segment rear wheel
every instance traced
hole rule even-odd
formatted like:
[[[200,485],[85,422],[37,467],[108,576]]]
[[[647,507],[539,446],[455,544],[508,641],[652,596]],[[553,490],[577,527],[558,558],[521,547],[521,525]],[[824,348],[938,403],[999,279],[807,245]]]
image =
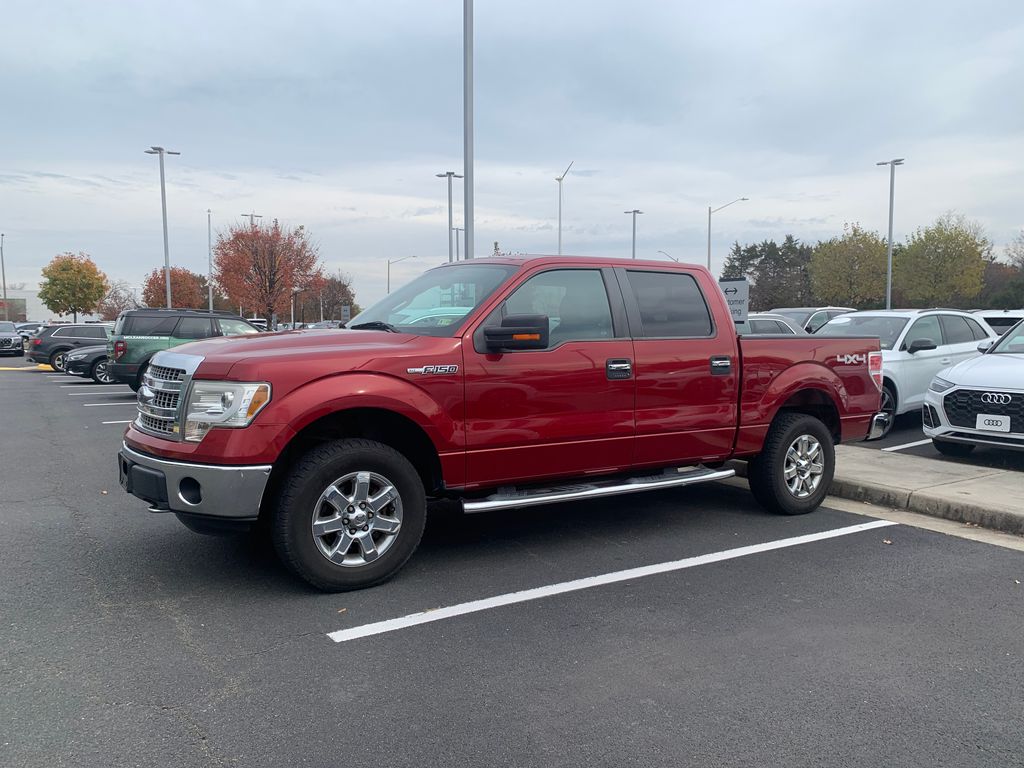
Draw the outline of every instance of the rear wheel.
[[[141,387],[143,378],[148,368],[148,363],[141,366],[134,381],[129,383],[129,387],[136,393]]]
[[[422,536],[426,517],[426,497],[419,474],[406,458],[389,446],[363,439],[338,440],[309,451],[290,468],[281,489],[271,526],[272,538],[280,559],[294,572],[313,586],[326,591],[343,591],[372,586],[393,576],[414,552]]]
[[[890,416],[888,423],[880,437],[885,437],[892,429],[895,423],[897,406],[897,399],[895,391],[890,384],[886,383],[883,387],[881,397],[880,410]]]
[[[964,457],[970,454],[974,450],[976,446],[972,444],[943,441],[933,438],[932,443],[936,450],[941,454],[951,457]]]
[[[819,419],[806,414],[789,412],[777,415],[770,428],[760,455],[750,462],[748,468],[748,481],[755,499],[767,510],[780,514],[793,515],[809,513],[819,506],[829,492],[834,472],[835,456],[832,436],[828,429]]]
[[[107,358],[102,358],[94,363],[91,369],[90,374],[94,381],[101,384],[114,384],[115,380],[109,371],[109,362]]]
[[[65,372],[65,367],[67,350],[59,350],[52,354],[49,360],[49,364],[53,370],[60,372]]]

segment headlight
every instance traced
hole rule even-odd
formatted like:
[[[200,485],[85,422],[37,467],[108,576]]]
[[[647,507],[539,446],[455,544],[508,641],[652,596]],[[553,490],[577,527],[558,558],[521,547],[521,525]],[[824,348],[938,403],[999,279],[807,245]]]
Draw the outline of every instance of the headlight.
[[[205,381],[193,381],[186,405],[186,417],[184,435],[185,441],[200,442],[212,427],[241,428],[248,426],[270,399],[271,391],[269,383],[248,383]]]
[[[955,384],[946,380],[936,376],[932,381],[929,387],[930,390],[941,393],[947,391],[955,386]]]
[[[74,354],[69,356],[68,355],[67,360],[71,361],[84,359],[86,355],[84,354]]]

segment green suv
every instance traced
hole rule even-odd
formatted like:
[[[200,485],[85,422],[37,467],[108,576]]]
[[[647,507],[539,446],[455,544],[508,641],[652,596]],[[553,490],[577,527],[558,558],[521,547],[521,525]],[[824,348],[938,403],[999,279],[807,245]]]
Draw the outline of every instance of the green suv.
[[[217,336],[228,336],[259,333],[259,329],[238,315],[229,312],[187,309],[170,309],[146,308],[125,311],[120,314],[108,342],[109,373],[113,378],[137,391],[141,383],[141,379],[150,359],[156,352],[192,341]]]

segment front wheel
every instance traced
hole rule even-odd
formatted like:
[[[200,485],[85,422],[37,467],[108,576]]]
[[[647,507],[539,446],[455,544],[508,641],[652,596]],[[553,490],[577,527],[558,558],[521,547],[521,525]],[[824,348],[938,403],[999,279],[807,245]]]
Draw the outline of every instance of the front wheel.
[[[59,351],[52,354],[49,361],[49,364],[54,371],[61,372],[65,371],[66,356],[67,352],[66,351]]]
[[[835,458],[832,436],[827,427],[816,417],[800,413],[782,413],[775,418],[766,437],[761,454],[750,462],[748,468],[748,479],[751,490],[758,503],[771,512],[789,515],[806,514],[817,508],[827,495],[833,479]]]
[[[109,371],[109,364],[107,358],[102,358],[93,364],[90,374],[94,381],[100,384],[114,384],[115,380]]]
[[[414,466],[401,454],[389,446],[363,439],[343,439],[318,447],[301,457],[289,470],[280,489],[270,528],[275,548],[285,565],[313,586],[326,591],[345,591],[375,585],[391,577],[404,565],[419,544],[426,520],[426,500],[422,482]]]

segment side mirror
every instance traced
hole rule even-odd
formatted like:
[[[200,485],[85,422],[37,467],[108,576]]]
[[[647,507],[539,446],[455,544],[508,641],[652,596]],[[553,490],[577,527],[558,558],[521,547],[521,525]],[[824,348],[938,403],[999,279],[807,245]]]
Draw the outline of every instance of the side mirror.
[[[549,342],[549,319],[547,315],[509,315],[502,319],[501,326],[484,327],[484,336],[486,347],[493,352],[509,350],[547,349]]]
[[[920,351],[934,350],[937,346],[933,340],[928,338],[917,338],[907,348],[907,352],[910,354],[914,354]]]
[[[990,339],[986,339],[978,344],[977,349],[980,353],[984,354],[988,352],[994,344],[994,340]]]

